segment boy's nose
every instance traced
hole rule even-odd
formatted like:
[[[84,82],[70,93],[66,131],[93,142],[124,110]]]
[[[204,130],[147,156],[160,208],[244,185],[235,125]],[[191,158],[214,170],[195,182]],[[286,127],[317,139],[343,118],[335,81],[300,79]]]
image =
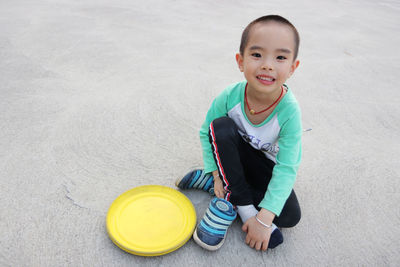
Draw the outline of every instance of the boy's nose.
[[[271,62],[265,61],[264,61],[261,67],[263,70],[273,70],[273,64]]]
[[[271,66],[267,66],[266,65],[262,66],[262,69],[265,70],[272,70],[272,67]]]

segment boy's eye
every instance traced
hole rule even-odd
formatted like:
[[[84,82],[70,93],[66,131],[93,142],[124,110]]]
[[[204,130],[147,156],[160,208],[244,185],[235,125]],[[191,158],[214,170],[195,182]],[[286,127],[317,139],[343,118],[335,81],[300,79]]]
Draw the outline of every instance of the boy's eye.
[[[280,60],[284,60],[287,58],[284,56],[278,56],[277,59]]]
[[[259,53],[252,53],[251,56],[259,58],[260,56],[261,58],[261,54]]]

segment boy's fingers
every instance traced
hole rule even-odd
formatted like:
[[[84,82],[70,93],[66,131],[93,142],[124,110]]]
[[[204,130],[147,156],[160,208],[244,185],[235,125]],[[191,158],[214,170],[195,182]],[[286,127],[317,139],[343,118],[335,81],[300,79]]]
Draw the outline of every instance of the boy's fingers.
[[[247,224],[246,223],[242,226],[242,230],[245,232],[247,232],[248,228]]]
[[[251,239],[250,238],[248,234],[246,236],[245,242],[248,246],[249,244]]]
[[[261,249],[262,243],[263,242],[257,242],[255,246],[255,249],[259,251]]]
[[[268,249],[268,242],[264,241],[262,245],[262,250],[265,251]]]

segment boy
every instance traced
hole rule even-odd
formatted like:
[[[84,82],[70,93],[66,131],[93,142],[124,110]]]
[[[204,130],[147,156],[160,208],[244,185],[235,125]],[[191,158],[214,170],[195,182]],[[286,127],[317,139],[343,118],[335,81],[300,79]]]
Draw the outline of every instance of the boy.
[[[296,178],[297,171],[301,158],[301,140],[302,130],[300,109],[292,92],[284,83],[294,72],[300,63],[297,59],[299,43],[299,36],[295,27],[285,18],[275,15],[271,15],[258,18],[249,24],[243,32],[240,47],[240,53],[236,54],[236,60],[240,71],[244,73],[246,80],[229,86],[212,103],[200,131],[200,136],[203,152],[204,170],[199,169],[190,172],[182,178],[176,181],[176,185],[181,189],[196,188],[211,192],[216,195],[193,234],[194,241],[207,250],[216,250],[222,246],[229,226],[238,213],[243,223],[242,230],[247,233],[245,241],[251,248],[266,250],[278,246],[284,240],[278,227],[293,227],[299,222],[301,213],[297,198],[292,188]]]

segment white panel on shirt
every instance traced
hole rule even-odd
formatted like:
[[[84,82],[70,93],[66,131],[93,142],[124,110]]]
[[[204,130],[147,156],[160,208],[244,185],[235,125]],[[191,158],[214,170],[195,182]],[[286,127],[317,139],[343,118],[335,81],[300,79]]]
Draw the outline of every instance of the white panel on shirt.
[[[263,151],[267,158],[268,158],[276,163],[276,156],[279,150],[278,141],[279,134],[280,130],[277,114],[275,114],[273,118],[264,125],[259,127],[255,127],[248,122],[244,116],[241,107],[241,103],[239,103],[231,109],[228,113],[229,117],[234,120],[239,129],[239,133],[246,142],[256,149]]]

